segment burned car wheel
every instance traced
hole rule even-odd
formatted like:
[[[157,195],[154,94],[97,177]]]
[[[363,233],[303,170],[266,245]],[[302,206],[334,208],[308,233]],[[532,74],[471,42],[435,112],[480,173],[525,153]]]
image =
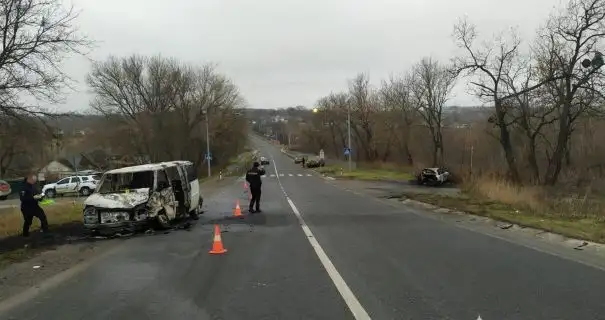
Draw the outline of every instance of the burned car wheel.
[[[162,212],[159,212],[156,218],[156,221],[159,229],[166,229],[170,227],[170,223],[169,219],[164,210],[160,211]]]

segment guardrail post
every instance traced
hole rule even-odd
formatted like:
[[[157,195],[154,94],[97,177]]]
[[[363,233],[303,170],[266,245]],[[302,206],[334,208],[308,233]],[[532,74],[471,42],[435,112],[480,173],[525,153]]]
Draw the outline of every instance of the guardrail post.
[[[343,176],[343,169],[341,166],[340,171],[340,175]]]
[[[222,180],[222,170],[220,170],[219,173],[219,180]]]

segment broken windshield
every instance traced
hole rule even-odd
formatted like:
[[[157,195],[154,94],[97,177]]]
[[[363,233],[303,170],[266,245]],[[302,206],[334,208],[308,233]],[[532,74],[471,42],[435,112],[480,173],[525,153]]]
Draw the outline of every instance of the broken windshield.
[[[152,188],[154,180],[154,171],[141,171],[137,172],[132,172],[112,174],[105,174],[97,192],[102,194],[126,192],[128,190],[146,188]]]

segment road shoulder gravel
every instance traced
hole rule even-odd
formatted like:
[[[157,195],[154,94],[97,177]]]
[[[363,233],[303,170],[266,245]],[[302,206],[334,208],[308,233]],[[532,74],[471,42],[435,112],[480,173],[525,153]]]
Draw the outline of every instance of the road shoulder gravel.
[[[394,196],[401,193],[394,184],[377,181],[337,180],[326,180],[326,182],[336,187],[353,193],[360,196],[371,198],[375,200],[421,216],[442,221],[471,231],[480,233],[512,243],[587,265],[605,271],[605,245],[598,243],[570,238],[550,232],[499,221],[485,217],[476,216],[459,211],[452,210],[409,199],[402,199]]]

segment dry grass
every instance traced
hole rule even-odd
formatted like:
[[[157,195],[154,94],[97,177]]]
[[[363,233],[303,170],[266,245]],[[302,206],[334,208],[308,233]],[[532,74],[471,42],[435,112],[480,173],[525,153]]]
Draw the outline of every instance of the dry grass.
[[[46,213],[50,227],[82,221],[82,210],[83,208],[81,204],[65,203],[56,203],[58,204],[42,207]],[[21,233],[23,218],[19,208],[10,208],[0,210],[0,239],[18,235]],[[34,222],[31,230],[39,229],[40,224],[38,219],[34,218]]]
[[[505,181],[481,178],[463,186],[463,195],[458,197],[435,194],[405,194],[409,198],[443,207],[492,218],[498,220],[549,231],[570,237],[605,243],[605,198],[591,197],[587,194],[569,196],[567,192],[560,192],[564,197],[560,195],[554,196],[541,187],[522,187],[513,185]]]
[[[503,203],[473,196],[464,195],[462,196],[448,196],[436,194],[408,194],[404,196],[415,200],[475,215],[488,217],[497,220],[517,224],[522,226],[535,228],[559,234],[573,238],[582,239],[596,242],[605,243],[605,221],[596,217],[587,217],[571,219],[567,217],[559,215],[554,215],[540,214],[525,210]]]
[[[492,179],[482,178],[463,185],[463,189],[472,194],[477,195],[483,198],[517,207],[529,208],[532,211],[543,211],[545,195],[542,188],[534,187],[524,187],[515,185],[503,180],[498,180]]]
[[[349,172],[347,166],[326,166],[321,168],[317,168],[317,171],[332,176],[341,178],[373,181],[380,180],[388,180],[407,181],[413,178],[412,170],[410,168],[397,166],[389,163],[383,163],[367,164],[358,164],[357,168]]]
[[[470,184],[465,185],[465,190],[471,194],[487,199],[510,205],[541,216],[558,216],[562,218],[573,219],[590,218],[605,222],[605,197],[597,195],[591,193],[590,188],[588,188],[582,193],[567,192],[564,190],[550,190],[540,187],[534,187],[516,186],[502,180],[486,179],[480,179]]]

